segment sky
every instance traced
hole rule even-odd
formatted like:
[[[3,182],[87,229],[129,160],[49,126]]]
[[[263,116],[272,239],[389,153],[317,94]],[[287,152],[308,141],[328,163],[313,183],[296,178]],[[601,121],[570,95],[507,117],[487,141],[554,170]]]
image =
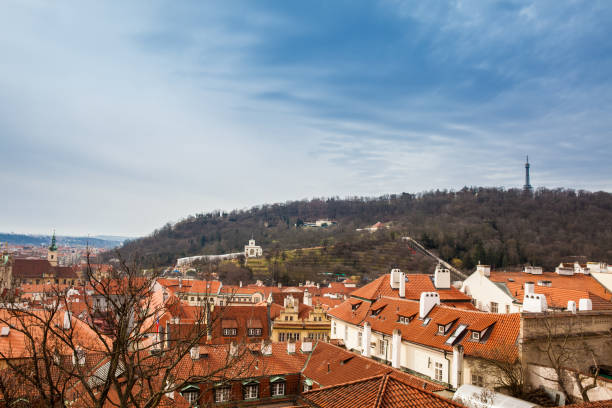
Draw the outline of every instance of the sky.
[[[342,1],[79,1],[3,0],[0,5],[0,193],[0,232],[49,233],[55,228],[60,235],[146,235],[162,225],[196,213],[247,208],[254,205],[317,197],[365,196],[478,186],[522,187],[525,157],[529,154],[533,187],[566,188],[612,191],[612,3],[608,1],[404,1],[400,0]]]

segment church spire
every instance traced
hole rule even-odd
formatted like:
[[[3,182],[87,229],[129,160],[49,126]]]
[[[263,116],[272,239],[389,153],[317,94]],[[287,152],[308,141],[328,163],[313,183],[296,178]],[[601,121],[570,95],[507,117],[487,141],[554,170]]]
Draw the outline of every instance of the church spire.
[[[53,233],[50,247],[49,248],[50,251],[57,251],[56,238],[55,234],[55,230],[54,229]]]

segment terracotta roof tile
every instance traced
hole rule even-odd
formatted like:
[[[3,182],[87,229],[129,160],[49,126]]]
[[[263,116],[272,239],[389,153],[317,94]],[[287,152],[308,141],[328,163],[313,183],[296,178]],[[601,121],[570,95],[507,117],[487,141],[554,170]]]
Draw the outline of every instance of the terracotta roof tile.
[[[436,289],[433,283],[432,276],[424,274],[406,274],[407,281],[405,283],[405,299],[419,300],[421,292],[430,292],[435,291],[439,293],[442,302],[469,302],[472,298],[453,287],[446,289]],[[370,300],[374,300],[380,297],[386,296],[399,298],[399,289],[393,289],[390,285],[390,274],[387,273],[368,284],[358,289],[351,293],[351,297],[355,297]]]

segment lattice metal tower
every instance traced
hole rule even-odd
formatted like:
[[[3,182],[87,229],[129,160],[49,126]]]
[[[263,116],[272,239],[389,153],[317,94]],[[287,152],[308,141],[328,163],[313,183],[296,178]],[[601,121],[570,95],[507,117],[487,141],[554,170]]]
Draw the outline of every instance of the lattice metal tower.
[[[530,192],[532,191],[532,187],[530,183],[530,165],[528,160],[528,156],[527,155],[525,166],[525,183],[522,189],[526,192]]]

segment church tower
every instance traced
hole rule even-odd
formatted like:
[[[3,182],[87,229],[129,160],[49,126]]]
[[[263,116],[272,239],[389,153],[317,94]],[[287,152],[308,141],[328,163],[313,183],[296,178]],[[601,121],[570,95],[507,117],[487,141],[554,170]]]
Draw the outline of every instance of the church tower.
[[[528,160],[528,156],[527,155],[525,166],[525,183],[523,187],[524,192],[532,192],[532,187],[530,183],[530,173],[529,175],[530,169],[530,165]]]
[[[53,233],[51,244],[49,248],[48,247],[48,252],[47,259],[51,266],[58,266],[58,256],[57,258],[58,252],[56,242],[55,230]]]

